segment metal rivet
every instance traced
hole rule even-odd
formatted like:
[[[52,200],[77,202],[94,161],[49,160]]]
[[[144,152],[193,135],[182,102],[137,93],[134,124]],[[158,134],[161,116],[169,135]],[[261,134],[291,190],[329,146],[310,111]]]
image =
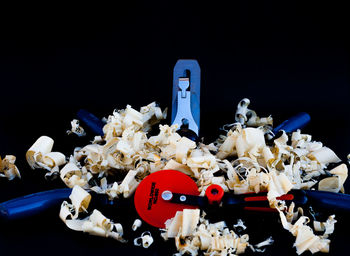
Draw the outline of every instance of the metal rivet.
[[[187,196],[184,195],[180,196],[180,201],[184,202],[185,200],[186,202],[186,197]]]
[[[162,194],[162,199],[166,201],[168,201],[172,199],[173,195],[171,191],[165,190],[167,191],[163,191]]]

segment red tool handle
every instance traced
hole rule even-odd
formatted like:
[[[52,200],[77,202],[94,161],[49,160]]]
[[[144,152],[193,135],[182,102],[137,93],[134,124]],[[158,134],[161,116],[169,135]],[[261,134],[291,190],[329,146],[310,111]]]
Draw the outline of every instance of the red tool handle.
[[[241,195],[243,200],[242,202],[245,210],[252,211],[274,212],[276,209],[271,208],[267,205],[265,206],[259,205],[259,202],[268,202],[267,195],[263,191],[264,195],[259,194],[251,193]],[[216,184],[211,184],[207,189],[205,193],[205,195],[207,198],[209,204],[211,205],[216,204],[220,204],[224,195],[224,191],[222,187],[221,186]],[[287,194],[276,198],[279,200],[283,200],[290,201],[294,199],[294,195],[292,194]]]
[[[212,184],[206,189],[204,198],[203,196],[190,195],[179,193],[171,193],[173,197],[169,198],[169,202],[200,207],[206,207],[209,205],[221,205],[225,207],[239,207],[242,209],[250,211],[275,212],[277,210],[270,207],[267,197],[267,192],[261,192],[257,194],[253,192],[251,193],[231,195],[233,194],[225,194],[223,189],[220,185]],[[295,201],[299,205],[303,205],[308,201],[303,191],[291,191],[287,194],[281,196],[277,198],[278,200]]]

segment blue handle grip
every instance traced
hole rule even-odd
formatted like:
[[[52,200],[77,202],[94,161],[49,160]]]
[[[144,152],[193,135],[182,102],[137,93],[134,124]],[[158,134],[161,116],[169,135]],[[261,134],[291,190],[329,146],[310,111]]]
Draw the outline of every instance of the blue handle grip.
[[[91,113],[83,109],[80,109],[77,113],[77,117],[81,120],[97,135],[103,136],[104,135],[103,130],[103,128],[105,124],[104,122]]]
[[[64,188],[62,189],[58,189],[36,193],[17,198],[4,202],[0,204],[0,218],[7,220],[12,220],[29,217],[37,214],[52,207],[59,205],[63,200],[68,198],[71,193],[72,189],[68,188]]]
[[[306,125],[310,122],[310,115],[304,112],[302,112],[298,114],[285,121],[272,130],[275,135],[276,134],[281,130],[283,130],[287,133],[295,131],[295,130],[303,128]]]
[[[305,190],[307,196],[310,204],[313,206],[321,208],[330,210],[332,212],[350,213],[350,195],[346,194],[330,192],[323,191]]]

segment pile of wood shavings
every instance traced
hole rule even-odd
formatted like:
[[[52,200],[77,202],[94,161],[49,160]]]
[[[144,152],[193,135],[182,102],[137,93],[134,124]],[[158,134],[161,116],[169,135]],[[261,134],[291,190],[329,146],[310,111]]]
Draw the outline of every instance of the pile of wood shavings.
[[[208,145],[194,142],[176,133],[177,126],[159,125],[159,135],[149,137],[147,133],[153,125],[166,117],[166,111],[162,111],[154,102],[137,111],[129,105],[123,110],[114,111],[106,120],[107,124],[103,127],[104,137],[95,137],[93,143],[81,148],[76,148],[69,158],[58,152],[52,152],[53,140],[46,136],[41,136],[27,152],[27,161],[32,168],[45,168],[51,176],[55,172],[68,187],[72,188],[71,203],[63,202],[61,209],[60,216],[69,228],[105,237],[111,237],[124,242],[122,228],[120,223],[115,224],[96,209],[91,216],[79,220],[79,213],[87,210],[91,197],[86,190],[90,189],[98,193],[105,194],[111,199],[131,196],[142,179],[154,172],[164,169],[174,169],[189,175],[196,183],[202,196],[209,185],[218,184],[227,192],[238,194],[253,192],[268,191],[268,199],[271,207],[279,210],[282,226],[297,238],[294,245],[298,254],[308,251],[315,252],[319,251],[328,252],[330,241],[328,237],[333,232],[335,219],[333,214],[326,223],[315,223],[316,230],[325,230],[324,235],[315,235],[312,228],[307,224],[310,220],[303,213],[303,209],[294,210],[294,204],[287,206],[286,202],[275,199],[293,189],[308,189],[312,187],[321,190],[337,192],[344,192],[343,185],[347,177],[348,170],[345,164],[340,164],[332,170],[326,170],[329,163],[340,163],[340,160],[333,151],[320,142],[312,141],[311,135],[303,134],[298,130],[290,136],[284,133],[270,144],[265,140],[271,133],[273,120],[271,116],[259,118],[254,111],[248,109],[249,99],[243,99],[238,105],[235,117],[236,123],[232,124],[225,135],[218,138],[215,142]],[[258,252],[260,248],[271,243],[271,239],[254,246],[249,243],[249,235],[238,236],[223,223],[208,223],[204,214],[200,217],[199,211],[185,210],[166,222],[166,228],[162,234],[164,239],[174,238],[180,255],[185,254],[197,255],[201,249],[205,255],[233,255],[243,253],[248,248]],[[108,176],[122,173],[123,179],[112,183],[108,183]],[[90,181],[99,178],[101,184],[93,186]],[[320,180],[323,174],[330,176]]]

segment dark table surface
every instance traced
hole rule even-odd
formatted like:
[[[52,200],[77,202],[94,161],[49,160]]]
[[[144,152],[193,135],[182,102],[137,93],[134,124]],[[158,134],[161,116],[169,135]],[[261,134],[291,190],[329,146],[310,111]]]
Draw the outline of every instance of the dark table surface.
[[[251,99],[251,107],[261,116],[272,115],[276,124],[301,111],[309,112],[312,121],[302,132],[312,134],[314,139],[333,149],[344,162],[350,150],[349,115],[350,104],[349,67],[349,53],[346,28],[347,20],[343,6],[314,4],[265,2],[248,4],[244,0],[231,6],[204,4],[198,5],[178,2],[168,5],[161,3],[132,3],[128,6],[111,7],[105,6],[81,6],[76,9],[70,6],[47,7],[45,12],[25,8],[3,9],[8,12],[2,19],[2,33],[0,39],[0,82],[1,90],[0,111],[0,153],[2,157],[9,153],[17,156],[16,163],[22,174],[22,180],[0,180],[0,202],[19,196],[64,186],[60,180],[48,181],[44,179],[44,172],[40,170],[30,170],[25,160],[25,152],[40,135],[50,135],[55,141],[54,150],[70,155],[75,146],[83,146],[92,139],[91,133],[85,138],[65,135],[78,109],[85,108],[101,118],[110,115],[114,108],[125,108],[127,103],[137,108],[156,100],[163,109],[171,105],[172,69],[178,59],[185,58],[197,59],[202,71],[201,110],[201,134],[208,144],[219,135],[221,125],[233,122],[236,106],[243,97]],[[104,239],[68,230],[59,218],[57,208],[40,216],[12,223],[2,223],[0,227],[0,255],[34,254],[39,255],[97,255],[108,254],[171,255],[175,247],[173,241],[163,242],[159,237],[159,231],[144,224],[136,234],[129,233],[130,243],[121,244],[111,239]],[[272,235],[276,242],[260,255],[295,255],[294,239],[278,222],[276,216],[252,215],[239,216],[235,213],[222,213],[225,220],[232,224],[241,216],[248,227],[247,231],[253,244]],[[350,226],[346,216],[339,216],[331,242],[330,255],[344,255],[348,248]],[[124,229],[129,231],[133,221],[137,216],[135,210],[131,207],[116,211],[111,218],[124,224]],[[146,230],[152,231],[155,242],[148,250],[132,246],[132,238]],[[347,180],[344,190],[349,191],[350,184]]]

